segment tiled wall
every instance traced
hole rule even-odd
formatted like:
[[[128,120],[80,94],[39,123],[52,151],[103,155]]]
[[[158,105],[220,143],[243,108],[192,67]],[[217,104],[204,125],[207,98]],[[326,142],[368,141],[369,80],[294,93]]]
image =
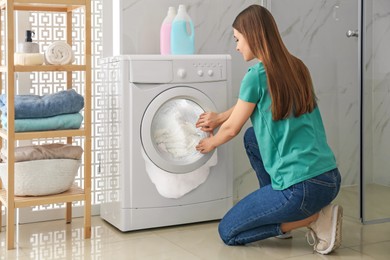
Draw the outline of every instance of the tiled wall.
[[[247,69],[250,64],[244,62],[240,54],[235,51],[235,43],[233,38],[232,23],[236,15],[247,6],[251,4],[260,4],[264,2],[260,0],[256,1],[216,0],[211,1],[197,0],[184,0],[180,1],[164,0],[157,1],[151,0],[142,0],[136,1],[130,0],[126,0],[122,2],[121,10],[123,26],[120,33],[121,47],[121,52],[110,40],[116,37],[105,37],[105,55],[109,56],[113,54],[159,54],[159,34],[161,23],[166,15],[169,6],[175,6],[176,8],[181,4],[186,4],[188,12],[194,22],[195,30],[195,42],[196,54],[231,54],[232,58],[232,76],[234,96],[234,103],[237,97],[240,82]],[[255,188],[257,182],[254,178],[242,144],[242,134],[234,140],[235,146],[234,156],[235,160],[234,172],[235,176],[234,195],[236,199],[241,197]],[[112,6],[107,3],[105,16],[106,18],[110,14]],[[112,33],[106,29],[104,35]]]
[[[327,133],[328,141],[335,153],[343,179],[343,185],[357,185],[359,180],[360,154],[360,114],[358,48],[358,38],[346,38],[346,31],[358,29],[358,1],[350,0],[279,0],[257,1],[215,0],[211,1],[197,0],[184,0],[180,1],[166,0],[157,1],[149,0],[125,0],[120,8],[122,16],[121,49],[117,48],[113,51],[111,37],[105,38],[105,52],[108,57],[111,53],[152,54],[159,54],[159,32],[160,26],[169,6],[187,5],[189,14],[195,23],[195,45],[197,54],[228,53],[232,55],[232,79],[234,95],[236,99],[241,79],[251,64],[244,62],[240,54],[235,51],[231,25],[236,15],[247,6],[254,3],[259,4],[265,3],[274,15],[285,43],[291,52],[303,60],[310,69]],[[389,78],[389,69],[384,69],[381,63],[390,58],[387,51],[386,55],[379,54],[368,66],[372,66],[373,85],[372,100],[368,97],[368,105],[378,103],[378,107],[366,112],[370,115],[374,114],[372,124],[378,126],[366,132],[374,134],[373,143],[388,142],[389,144],[371,154],[375,157],[375,153],[385,153],[390,144],[389,135],[383,136],[390,126],[388,117],[390,108],[389,87],[384,80]],[[257,182],[249,164],[242,146],[242,134],[234,139],[235,149],[234,172],[235,176],[234,193],[235,199],[239,199],[255,188]],[[388,21],[386,25],[373,27],[374,42],[372,44],[373,48],[384,49],[389,46]],[[378,9],[375,20],[388,19],[389,1],[375,1],[374,8]],[[389,169],[388,160],[384,164],[375,159],[365,164],[371,167]],[[373,176],[379,182],[384,176]],[[111,12],[109,5],[105,10]]]

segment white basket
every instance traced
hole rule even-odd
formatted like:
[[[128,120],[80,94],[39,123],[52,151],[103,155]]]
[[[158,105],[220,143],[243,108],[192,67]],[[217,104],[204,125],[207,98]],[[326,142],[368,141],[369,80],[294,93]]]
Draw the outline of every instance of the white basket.
[[[61,193],[69,189],[72,185],[82,160],[64,159],[47,159],[45,160],[38,160],[19,162],[15,163],[15,170],[14,185],[15,189],[14,194],[17,196],[40,196]],[[7,180],[8,176],[7,171],[7,163],[0,163],[0,176],[4,188],[7,189]]]

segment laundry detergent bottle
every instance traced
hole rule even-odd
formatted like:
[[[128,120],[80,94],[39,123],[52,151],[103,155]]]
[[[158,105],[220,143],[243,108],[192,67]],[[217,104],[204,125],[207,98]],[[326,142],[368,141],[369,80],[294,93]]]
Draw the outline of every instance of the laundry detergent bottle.
[[[171,54],[194,54],[195,50],[194,41],[194,26],[192,21],[186,10],[185,5],[179,5],[178,12],[172,23],[171,36]]]
[[[160,52],[162,55],[166,55],[171,54],[171,33],[172,23],[176,15],[176,9],[173,7],[169,7],[167,16],[165,17],[161,26],[160,33]]]

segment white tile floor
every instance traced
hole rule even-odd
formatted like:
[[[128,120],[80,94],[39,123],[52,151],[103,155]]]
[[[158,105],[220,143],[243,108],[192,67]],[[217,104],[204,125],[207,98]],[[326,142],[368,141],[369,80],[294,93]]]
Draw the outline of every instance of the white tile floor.
[[[92,218],[92,234],[91,239],[83,240],[83,218],[75,218],[72,223],[67,225],[64,220],[20,225],[16,231],[17,235],[16,249],[8,251],[5,247],[5,228],[0,234],[0,259],[110,259],[114,260],[127,259],[153,260],[164,259],[193,260],[198,259],[208,260],[269,259],[385,259],[390,259],[390,223],[363,225],[356,219],[345,215],[343,225],[343,242],[341,248],[327,256],[313,254],[312,249],[307,243],[305,237],[305,228],[293,232],[294,239],[282,240],[272,238],[244,246],[230,247],[223,244],[218,235],[217,231],[218,221],[122,233],[97,216]]]
[[[342,247],[330,255],[324,256],[313,253],[311,248],[306,242],[304,229],[293,232],[294,239],[282,240],[273,238],[250,244],[246,246],[234,247],[225,246],[218,237],[217,230],[218,221],[203,223],[131,232],[121,233],[98,217],[92,217],[92,238],[87,240],[83,240],[83,218],[74,219],[72,224],[67,225],[62,221],[56,221],[19,225],[17,248],[8,252],[5,248],[5,232],[0,233],[0,259],[140,259],[144,260],[169,259],[187,260],[198,259],[212,260],[247,259],[389,259],[390,255],[390,223],[370,225],[362,225],[356,220],[345,216],[343,230],[343,243]]]
[[[390,218],[390,206],[385,204],[390,197],[390,187],[382,185],[374,184],[367,184],[365,188],[366,192],[365,199],[365,203],[366,207],[365,212],[366,220],[370,220],[369,221],[381,219]],[[361,214],[359,214],[360,206],[360,195],[359,186],[353,186],[343,187],[340,192],[335,201],[337,203],[342,205],[344,209],[344,215],[356,218]]]

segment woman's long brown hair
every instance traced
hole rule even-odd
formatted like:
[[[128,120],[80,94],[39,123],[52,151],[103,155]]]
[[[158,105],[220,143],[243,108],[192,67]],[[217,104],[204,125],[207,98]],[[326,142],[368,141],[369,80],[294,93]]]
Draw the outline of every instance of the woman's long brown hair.
[[[317,105],[313,85],[309,71],[302,61],[289,53],[282,40],[275,21],[270,12],[265,8],[259,5],[251,5],[240,13],[236,18],[233,24],[233,28],[240,32],[246,39],[251,50],[255,57],[262,61],[267,75],[268,88],[271,98],[271,108],[273,120],[278,120],[285,119],[291,116],[298,117],[303,114],[312,112]]]

